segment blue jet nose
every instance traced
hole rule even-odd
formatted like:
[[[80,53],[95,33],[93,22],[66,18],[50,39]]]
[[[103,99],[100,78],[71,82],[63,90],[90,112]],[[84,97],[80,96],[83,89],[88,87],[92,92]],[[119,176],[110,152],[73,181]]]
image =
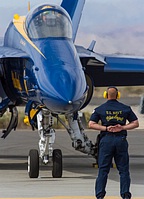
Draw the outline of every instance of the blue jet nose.
[[[73,102],[76,101],[83,96],[84,93],[86,88],[86,85],[84,80],[82,81],[83,78],[86,78],[81,75],[79,70],[75,68],[75,70],[70,67],[69,68],[63,67],[63,71],[62,69],[57,69],[57,70],[52,72],[49,80],[52,86],[53,86],[53,90],[57,93],[56,96],[64,101],[69,102],[69,101]]]
[[[77,110],[81,107],[84,102],[85,99],[86,85],[85,77],[83,71],[78,68],[68,67],[69,66],[65,66],[61,67],[57,67],[57,70],[53,70],[49,71],[49,77],[47,77],[46,73],[43,75],[41,83],[42,89],[44,94],[43,94],[41,98],[44,104],[50,109],[56,112],[61,112],[65,113],[72,112]]]
[[[34,63],[40,68],[38,72],[37,70],[35,73],[38,85],[42,93],[41,98],[42,103],[44,103],[51,111],[68,113],[66,112],[72,112],[79,109],[83,105],[85,98],[85,94],[87,86],[86,85],[86,81],[84,73],[78,55],[74,46],[72,40],[68,39],[56,38],[48,38],[44,39],[35,41],[36,46],[38,46],[44,56],[43,57],[39,54],[38,56],[40,56],[37,63]]]

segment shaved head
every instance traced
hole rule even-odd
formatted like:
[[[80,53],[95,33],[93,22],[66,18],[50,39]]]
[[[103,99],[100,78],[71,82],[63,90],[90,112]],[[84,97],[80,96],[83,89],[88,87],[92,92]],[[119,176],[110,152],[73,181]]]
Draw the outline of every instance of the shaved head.
[[[107,91],[108,95],[108,99],[116,99],[117,97],[118,92],[117,88],[111,87],[110,89],[109,87]]]

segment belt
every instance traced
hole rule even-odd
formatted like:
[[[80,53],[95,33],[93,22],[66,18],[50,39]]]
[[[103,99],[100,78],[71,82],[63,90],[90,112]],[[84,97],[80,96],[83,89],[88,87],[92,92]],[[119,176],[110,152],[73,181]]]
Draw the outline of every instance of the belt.
[[[108,132],[110,133],[106,133],[105,135],[110,136],[124,136],[124,134],[120,133],[114,133]]]
[[[107,136],[105,135],[112,136],[126,136],[127,134],[123,132],[117,132],[115,133],[102,131],[100,134],[100,137]]]

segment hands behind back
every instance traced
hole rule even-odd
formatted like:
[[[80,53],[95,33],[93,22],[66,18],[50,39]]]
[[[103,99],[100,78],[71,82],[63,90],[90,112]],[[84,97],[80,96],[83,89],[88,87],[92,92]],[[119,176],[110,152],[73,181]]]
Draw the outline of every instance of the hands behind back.
[[[123,130],[123,126],[122,126],[119,124],[113,126],[112,125],[108,126],[107,129],[108,132],[113,132],[113,133],[122,131]]]

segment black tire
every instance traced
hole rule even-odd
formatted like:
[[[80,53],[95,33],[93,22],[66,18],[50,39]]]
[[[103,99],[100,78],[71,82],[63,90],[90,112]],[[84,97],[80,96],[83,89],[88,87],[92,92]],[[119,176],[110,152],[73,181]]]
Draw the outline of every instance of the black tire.
[[[56,149],[54,150],[53,151],[53,165],[52,174],[53,178],[61,178],[62,176],[63,167],[62,162],[62,153],[60,149]]]
[[[31,150],[30,150],[28,158],[28,169],[29,177],[32,178],[38,178],[39,174],[39,156],[38,151],[39,150],[33,149]]]

